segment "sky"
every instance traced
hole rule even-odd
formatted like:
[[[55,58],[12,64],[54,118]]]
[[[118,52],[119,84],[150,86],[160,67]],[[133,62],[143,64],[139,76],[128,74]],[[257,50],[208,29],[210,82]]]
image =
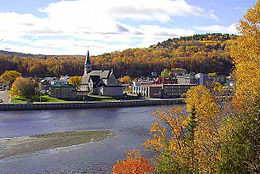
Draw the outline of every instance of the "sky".
[[[129,48],[141,48],[149,46],[170,38],[205,33],[221,33],[238,34],[236,26],[247,9],[255,5],[258,0],[0,0],[0,50],[12,51],[37,54],[60,55],[82,55],[86,54],[89,48],[91,55],[97,55],[108,52],[119,51]]]

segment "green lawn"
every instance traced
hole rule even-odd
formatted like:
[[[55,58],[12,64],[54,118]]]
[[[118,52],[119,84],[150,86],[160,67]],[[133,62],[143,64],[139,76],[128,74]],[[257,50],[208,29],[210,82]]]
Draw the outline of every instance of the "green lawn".
[[[39,103],[40,101],[43,102],[67,102],[65,100],[54,98],[47,95],[43,95],[45,96],[41,96],[38,100]]]
[[[24,99],[20,98],[11,98],[11,103],[17,103],[22,104],[28,102]]]
[[[32,99],[33,102],[67,102],[67,101],[55,98],[53,98],[47,95],[46,95],[39,97],[39,96]],[[19,97],[21,98],[11,98],[11,102],[14,103],[26,103],[27,101],[26,99]]]
[[[108,96],[90,95],[89,95],[83,99],[75,99],[71,101],[59,99],[51,97],[47,95],[42,95],[44,96],[39,96],[32,99],[33,102],[65,102],[82,101],[109,101],[126,100],[134,100],[139,98],[136,96],[123,96],[125,97],[120,96],[116,97]],[[11,98],[11,102],[14,103],[27,103],[27,100],[23,98],[19,97],[21,98]]]

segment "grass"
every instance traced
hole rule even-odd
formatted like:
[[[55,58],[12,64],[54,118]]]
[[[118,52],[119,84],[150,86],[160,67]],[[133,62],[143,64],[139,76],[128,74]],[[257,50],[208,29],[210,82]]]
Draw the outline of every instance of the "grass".
[[[45,96],[41,96],[38,100],[39,103],[40,101],[43,102],[67,102],[65,100],[54,98],[47,95],[43,95]]]
[[[33,102],[65,102],[82,101],[109,101],[126,100],[135,100],[140,98],[137,96],[128,96],[130,95],[122,96],[107,96],[93,95],[89,95],[83,99],[82,99],[64,100],[51,97],[48,95],[44,95],[36,97],[31,100]],[[28,100],[27,100],[23,98],[19,97],[20,98],[11,98],[11,103],[18,103],[20,104],[27,103]]]
[[[0,155],[0,159],[1,159],[17,155],[28,154],[39,151],[43,150],[59,148],[64,147],[69,147],[75,145],[84,144],[92,142],[97,142],[102,141],[106,139],[111,138],[116,134],[108,130],[94,130],[92,131],[82,131],[64,132],[60,132],[48,134],[43,134],[31,136],[10,138],[1,140],[0,141],[0,149],[2,152]]]
[[[11,98],[11,103],[15,103],[22,104],[27,102],[28,101],[22,98]]]
[[[67,101],[51,97],[47,95],[45,95],[41,96],[39,98],[39,96],[32,99],[33,102],[67,102]],[[14,103],[21,103],[19,104],[27,103],[28,100],[25,99],[21,97],[17,98],[11,98],[11,102]]]

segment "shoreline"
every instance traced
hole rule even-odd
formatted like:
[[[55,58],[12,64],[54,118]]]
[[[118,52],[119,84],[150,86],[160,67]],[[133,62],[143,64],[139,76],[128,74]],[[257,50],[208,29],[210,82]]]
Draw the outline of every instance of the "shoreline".
[[[157,99],[137,100],[129,100],[109,101],[93,101],[79,102],[59,103],[38,103],[18,104],[0,104],[0,111],[6,111],[25,110],[48,110],[69,109],[80,109],[101,108],[107,108],[128,107],[137,107],[146,106],[167,105],[183,104],[185,99],[181,98],[175,98],[173,99]]]

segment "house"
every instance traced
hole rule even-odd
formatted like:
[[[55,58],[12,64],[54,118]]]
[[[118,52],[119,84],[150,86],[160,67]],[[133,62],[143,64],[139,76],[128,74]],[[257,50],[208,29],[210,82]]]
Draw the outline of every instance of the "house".
[[[50,82],[46,80],[42,79],[44,80],[41,80],[39,86],[41,91],[46,92],[48,92],[51,86]]]
[[[40,90],[44,92],[48,92],[50,89],[51,85],[53,85],[59,82],[59,79],[56,77],[46,77],[42,79],[41,79],[39,84]]]
[[[3,91],[5,89],[4,85],[5,84],[0,82],[0,91]]]
[[[108,70],[92,70],[92,66],[89,55],[89,50],[86,59],[84,69],[84,74],[81,81],[80,91],[86,94],[90,93],[98,95],[115,96],[119,96],[123,95],[123,87],[119,85],[118,81],[112,69]]]
[[[75,99],[77,97],[76,93],[76,89],[73,85],[69,84],[57,83],[53,85],[51,85],[50,90],[50,96],[55,98],[66,99]]]
[[[64,84],[68,84],[69,78],[71,78],[67,75],[65,76],[60,77],[59,82]]]

